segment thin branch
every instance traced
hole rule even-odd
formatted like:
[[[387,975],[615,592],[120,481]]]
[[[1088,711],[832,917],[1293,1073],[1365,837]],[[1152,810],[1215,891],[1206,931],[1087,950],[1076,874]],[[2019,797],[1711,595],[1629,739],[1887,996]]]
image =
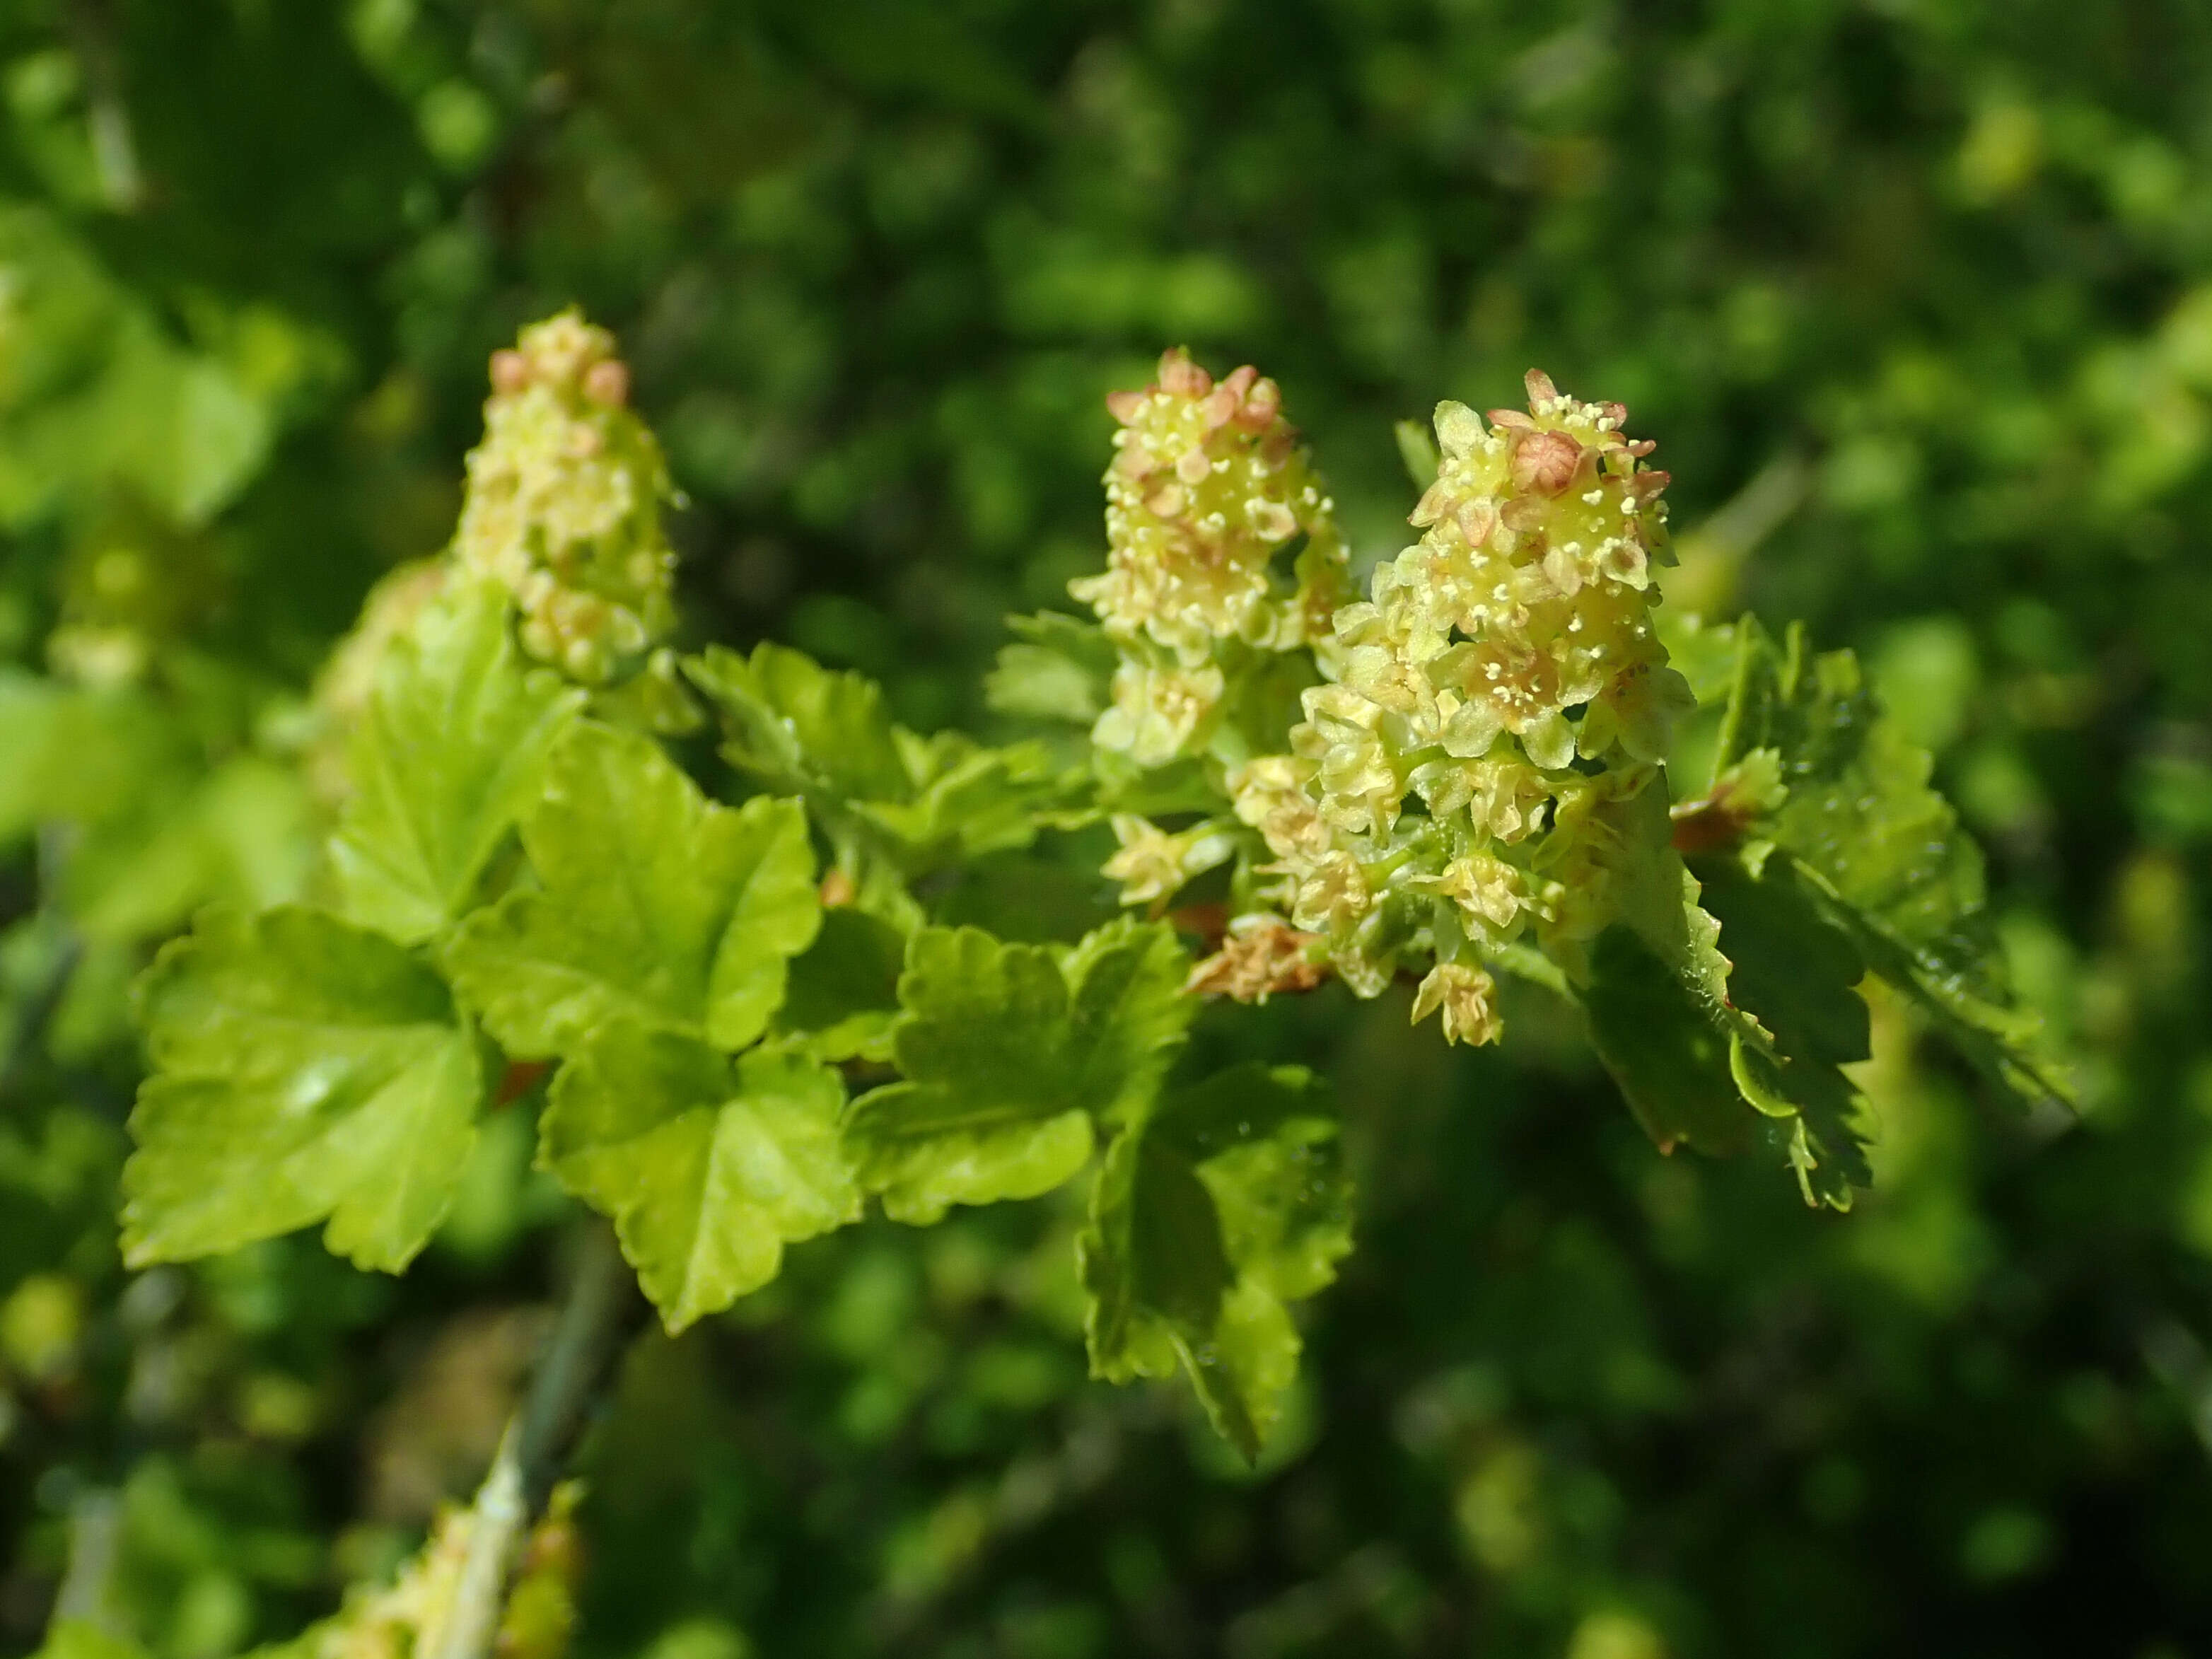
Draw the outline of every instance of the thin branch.
[[[569,1451],[615,1354],[635,1298],[630,1274],[610,1228],[595,1221],[588,1230],[567,1299],[525,1396],[507,1425],[497,1455],[472,1507],[465,1558],[452,1607],[434,1640],[425,1644],[424,1659],[486,1659],[494,1648],[511,1576],[527,1530],[544,1509],[564,1468]]]
[[[114,1491],[100,1487],[83,1493],[70,1505],[68,1521],[68,1554],[66,1568],[52,1614],[52,1625],[57,1627],[65,1622],[82,1622],[112,1636],[124,1633],[112,1594],[119,1552],[122,1515],[119,1498]]]
[[[47,1026],[58,1010],[83,956],[83,940],[61,909],[60,895],[74,837],[71,831],[52,823],[41,827],[38,840],[38,884],[40,910],[53,919],[60,935],[45,973],[18,1006],[0,1053],[0,1103],[7,1100],[30,1069],[43,1044]]]
[[[112,17],[106,0],[69,0],[66,11],[70,34],[86,84],[88,124],[96,169],[107,205],[118,212],[133,213],[143,202],[143,182],[127,106],[124,99]]]

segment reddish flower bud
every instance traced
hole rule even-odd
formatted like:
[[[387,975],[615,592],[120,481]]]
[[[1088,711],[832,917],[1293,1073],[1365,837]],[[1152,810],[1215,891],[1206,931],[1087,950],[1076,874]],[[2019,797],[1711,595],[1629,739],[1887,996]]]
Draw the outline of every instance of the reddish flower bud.
[[[1162,389],[1179,396],[1194,398],[1205,396],[1212,388],[1212,379],[1206,371],[1194,363],[1185,350],[1178,348],[1164,354],[1158,367],[1158,383]]]
[[[1147,393],[1142,390],[1121,390],[1109,392],[1105,400],[1108,410],[1122,426],[1133,425],[1140,416],[1147,400]]]
[[[1510,460],[1510,475],[1516,489],[1547,496],[1558,496],[1571,484],[1585,453],[1583,447],[1571,434],[1558,429],[1527,434],[1516,447]]]
[[[627,366],[620,360],[610,358],[595,362],[586,374],[583,388],[586,398],[596,404],[611,409],[626,404],[629,390],[629,376]]]

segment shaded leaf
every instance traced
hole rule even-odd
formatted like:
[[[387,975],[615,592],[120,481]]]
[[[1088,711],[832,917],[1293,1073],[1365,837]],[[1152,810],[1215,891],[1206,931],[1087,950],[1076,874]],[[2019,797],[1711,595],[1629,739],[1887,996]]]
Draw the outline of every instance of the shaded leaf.
[[[1772,1035],[1771,1053],[1759,1054],[1738,1041],[1729,1053],[1730,1071],[1746,1098],[1782,1131],[1784,1155],[1796,1170],[1808,1201],[1848,1210],[1854,1188],[1871,1184],[1863,1146],[1863,1102],[1840,1067],[1870,1058],[1869,1011],[1855,988],[1866,968],[1850,939],[1826,921],[1803,888],[1791,860],[1769,858],[1757,877],[1734,858],[1709,860],[1699,866],[1704,904],[1720,921],[1719,947],[1730,962],[1729,991]]]
[[[1771,750],[1780,793],[1761,800],[1741,831],[1747,846],[1776,843],[1803,870],[1807,897],[1847,938],[1870,969],[1914,1000],[1972,1063],[2025,1106],[2047,1097],[2071,1103],[2071,1085],[2043,1047],[2039,1020],[2012,1002],[1984,911],[1981,855],[1947,801],[1928,785],[1933,761],[1881,713],[1850,652],[1810,654],[1802,628],[1793,628],[1779,649],[1749,617],[1737,625],[1738,658],[1716,769]]]
[[[1085,1329],[1094,1373],[1119,1382],[1185,1369],[1217,1429],[1251,1460],[1279,1413],[1279,1396],[1295,1377],[1300,1340],[1286,1305],[1326,1286],[1351,1244],[1348,1185],[1341,1168],[1338,1122],[1322,1084],[1304,1069],[1246,1064],[1172,1095],[1126,1127],[1108,1152],[1094,1190],[1091,1221],[1079,1243],[1082,1279],[1091,1298]]]
[[[820,1060],[840,1060],[857,1057],[882,1061],[890,1057],[892,1028],[899,1012],[897,987],[905,957],[906,939],[896,928],[875,916],[854,908],[824,910],[820,933],[811,946],[791,963],[786,995],[774,1021],[774,1034]]]
[[[1684,1143],[1716,1155],[1735,1152],[1749,1144],[1753,1122],[1729,1071],[1730,1034],[1691,985],[1668,967],[1634,930],[1617,923],[1602,933],[1591,948],[1589,974],[1582,991],[1594,1043],[1641,1126],[1663,1152]]]

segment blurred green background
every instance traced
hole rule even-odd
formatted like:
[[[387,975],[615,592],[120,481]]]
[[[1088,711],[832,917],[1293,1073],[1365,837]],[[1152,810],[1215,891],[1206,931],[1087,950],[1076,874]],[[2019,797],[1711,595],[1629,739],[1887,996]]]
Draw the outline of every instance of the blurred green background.
[[[1293,1431],[1254,1474],[1210,1443],[1180,1389],[1112,1390],[1083,1376],[1067,1197],[911,1233],[878,1222],[798,1250],[782,1282],[678,1343],[643,1340],[589,1448],[585,1656],[1534,1655],[1584,1659],[2212,1652],[2212,1006],[2205,980],[2212,757],[2212,14],[2197,0],[9,0],[0,26],[0,1653],[33,1650],[57,1598],[125,1627],[162,1659],[216,1659],[290,1633],[414,1545],[432,1505],[477,1478],[559,1274],[558,1208],[527,1173],[528,1122],[496,1117],[459,1213],[404,1282],[357,1276],[302,1237],[188,1270],[121,1271],[112,1218],[136,1059],[129,979],[198,903],[295,891],[309,859],[312,677],[378,574],[443,543],[494,346],[570,301],[619,331],[690,505],[677,524],[693,638],[778,638],[883,678],[910,722],[974,721],[1003,611],[1052,605],[1101,553],[1102,398],[1170,343],[1274,374],[1331,478],[1363,565],[1398,550],[1411,495],[1390,428],[1445,396],[1504,404],[1534,363],[1581,395],[1623,399],[1676,477],[1677,607],[1793,619],[1866,654],[1982,840],[2016,979],[2078,1054],[2090,1104],[2080,1123],[2011,1120],[1878,1007],[1879,1189],[1846,1218],[1807,1212],[1774,1170],[1656,1155],[1556,1008],[1515,1008],[1506,1050],[1462,1054],[1405,1031],[1402,999],[1276,1003],[1241,1040],[1330,1070],[1355,1124],[1361,1249],[1314,1312]]]

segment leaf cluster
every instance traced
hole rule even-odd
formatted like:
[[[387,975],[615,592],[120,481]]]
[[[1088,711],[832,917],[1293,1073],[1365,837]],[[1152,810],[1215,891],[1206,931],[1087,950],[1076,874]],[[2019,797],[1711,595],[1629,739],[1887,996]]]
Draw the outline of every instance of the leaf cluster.
[[[723,720],[723,753],[754,789],[732,805],[709,796],[652,736],[609,720],[516,650],[507,599],[489,585],[453,581],[385,651],[347,746],[345,797],[329,841],[319,903],[210,910],[164,952],[140,990],[153,1073],[133,1113],[125,1243],[135,1263],[193,1258],[322,1221],[328,1248],[367,1268],[404,1270],[448,1213],[479,1126],[520,1085],[539,1106],[537,1164],[576,1199],[609,1216],[645,1291],[674,1332],[769,1284],[789,1245],[856,1222],[871,1196],[895,1219],[927,1225],[956,1206],[1037,1196],[1073,1178],[1107,1143],[1082,1252],[1096,1369],[1120,1378],[1186,1365],[1223,1431],[1251,1456],[1295,1369],[1298,1340],[1284,1304],[1317,1290],[1349,1242],[1333,1124],[1320,1084],[1293,1068],[1170,1086],[1199,1002],[1183,993],[1190,961],[1170,928],[1122,919],[1065,945],[1018,943],[931,919],[929,877],[948,863],[1027,845],[1051,825],[1081,821],[1079,783],[1036,743],[995,750],[953,735],[924,738],[888,720],[874,685],[774,645],[685,664]]]
[[[1850,651],[1812,653],[1797,626],[1778,645],[1753,617],[1729,627],[1685,629],[1713,736],[1709,775],[1674,807],[1674,840],[1691,872],[1685,899],[1699,948],[1674,969],[1626,926],[1601,939],[1586,1004],[1598,1049],[1646,1128],[1666,1148],[1680,1140],[1715,1152],[1737,1150],[1756,1136],[1776,1144],[1810,1202],[1844,1209],[1870,1179],[1863,1146],[1874,1130],[1848,1068],[1872,1057],[1862,981],[1875,978],[1909,1000],[1931,1028],[2021,1110],[2075,1102],[2065,1070],[2049,1053],[2037,1017],[2016,1006],[2005,988],[1984,906],[1980,854],[1948,802],[1928,785],[1932,762],[1879,707]]]

